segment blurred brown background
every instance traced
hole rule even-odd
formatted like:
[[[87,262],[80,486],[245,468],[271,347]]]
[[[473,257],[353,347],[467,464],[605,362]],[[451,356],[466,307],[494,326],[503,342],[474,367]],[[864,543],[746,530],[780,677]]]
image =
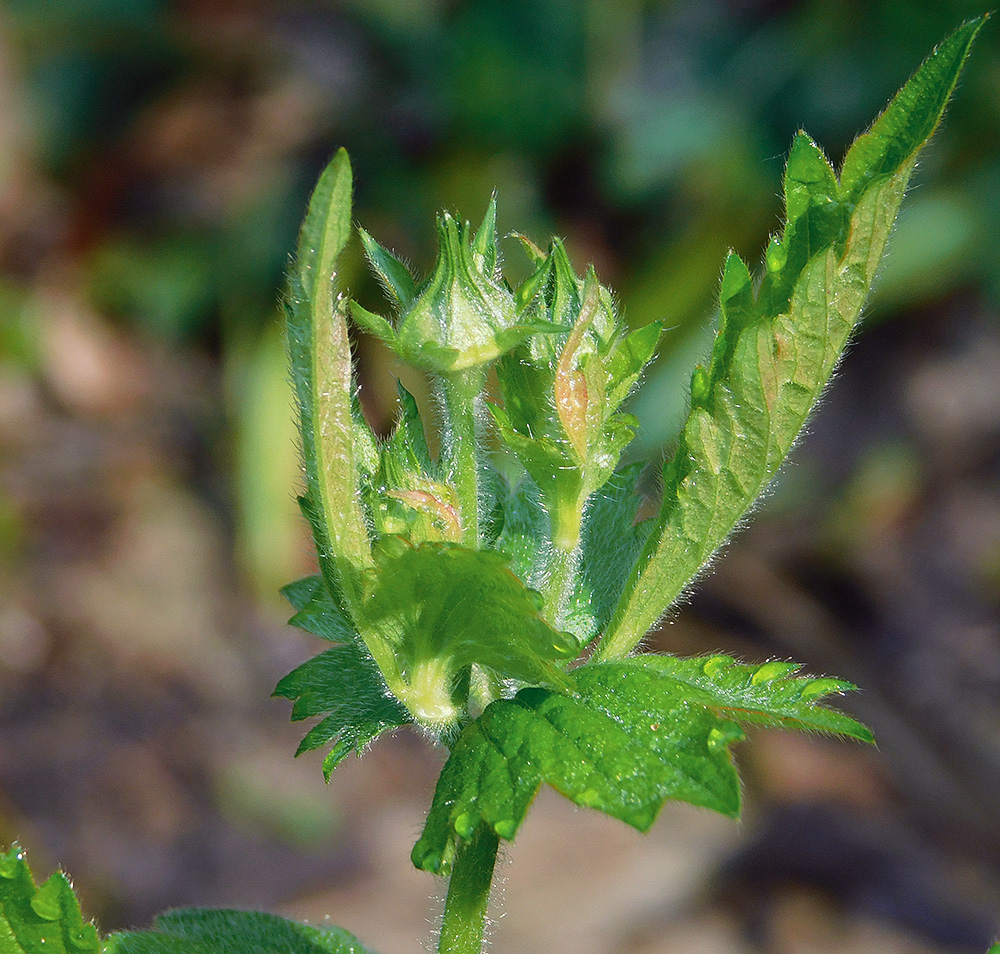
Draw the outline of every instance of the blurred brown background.
[[[290,758],[301,733],[269,693],[279,678],[318,646],[288,626],[276,587],[311,570],[310,546],[292,498],[297,469],[276,296],[309,188],[335,146],[346,145],[356,166],[356,220],[422,268],[430,265],[433,211],[447,206],[475,219],[498,188],[501,232],[564,236],[579,269],[593,260],[634,326],[662,318],[670,330],[635,410],[644,424],[636,453],[657,459],[677,433],[690,366],[706,351],[721,260],[730,245],[754,262],[779,223],[782,158],[800,123],[837,159],[938,40],[981,6],[956,0],[427,0],[187,0],[5,0],[0,6],[0,844],[20,839],[39,874],[63,864],[104,929],[145,924],[163,907],[193,904],[259,906],[319,921],[328,915],[386,954],[414,951],[430,937],[426,896],[441,888],[408,864],[440,760],[416,736],[399,734],[322,782],[318,757]],[[994,23],[984,30],[943,129],[924,158],[858,340],[778,486],[654,645],[671,652],[735,651],[747,659],[795,658],[864,687],[844,705],[875,728],[879,749],[758,731],[739,751],[747,791],[742,824],[672,805],[648,837],[544,792],[509,855],[497,954],[982,952],[1000,927],[1000,106],[1000,33]],[[380,428],[389,423],[392,367],[363,340],[357,347],[367,403]],[[358,296],[379,303],[354,246],[347,271]]]

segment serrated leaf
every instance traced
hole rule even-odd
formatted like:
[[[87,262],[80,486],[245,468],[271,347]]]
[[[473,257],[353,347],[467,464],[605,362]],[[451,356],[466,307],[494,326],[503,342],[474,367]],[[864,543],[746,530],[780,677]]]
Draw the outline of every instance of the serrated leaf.
[[[786,174],[787,227],[767,250],[765,276],[755,297],[747,268],[734,253],[728,257],[722,280],[719,329],[708,370],[696,372],[692,380],[692,405],[675,453],[664,470],[664,494],[660,513],[597,652],[597,659],[619,658],[628,654],[713,555],[777,472],[831,375],[861,311],[919,151],[937,125],[982,18],[959,29],[929,57],[872,128],[849,152],[838,187],[820,150],[803,134],[795,139]]]
[[[293,700],[291,719],[295,721],[322,716],[322,720],[309,731],[299,745],[296,755],[333,743],[333,748],[324,762],[324,771],[328,779],[333,769],[352,752],[360,752],[381,734],[412,721],[403,706],[387,692],[384,680],[373,662],[358,644],[352,642],[334,647],[308,660],[279,681],[272,695]]]
[[[313,575],[282,587],[281,593],[297,611],[288,622],[309,633],[331,641],[351,642],[360,638],[345,611],[330,595],[322,575]]]
[[[496,701],[460,735],[441,774],[427,823],[411,857],[418,868],[446,873],[459,840],[468,837],[484,822],[501,837],[512,840],[540,785],[545,782],[581,806],[598,809],[641,830],[649,829],[666,799],[682,800],[735,817],[740,813],[739,783],[728,746],[743,737],[738,723],[749,722],[782,725],[850,735],[870,741],[870,733],[849,717],[815,705],[821,696],[852,687],[842,681],[792,677],[796,664],[770,663],[755,667],[736,664],[728,656],[689,660],[644,656],[619,662],[586,665],[575,671],[574,696],[539,688],[521,690],[514,699]]]
[[[279,954],[374,954],[344,929],[332,927],[322,929],[292,921],[265,912],[205,909],[182,909],[159,915],[151,931],[115,933],[105,943],[105,954]]]
[[[84,922],[78,901],[67,877],[61,872],[54,873],[40,886],[36,886],[22,850],[16,844],[0,855],[0,950],[5,954],[96,954],[100,947],[97,931],[92,923]]]
[[[301,443],[306,479],[303,510],[311,524],[322,571],[332,589],[342,592],[350,602],[356,570],[371,565],[370,548],[357,486],[352,405],[351,361],[346,319],[347,301],[337,290],[336,263],[350,235],[352,177],[348,156],[342,148],[323,172],[312,195],[300,234],[296,259],[290,272],[287,299],[287,331],[291,370],[299,408]]]

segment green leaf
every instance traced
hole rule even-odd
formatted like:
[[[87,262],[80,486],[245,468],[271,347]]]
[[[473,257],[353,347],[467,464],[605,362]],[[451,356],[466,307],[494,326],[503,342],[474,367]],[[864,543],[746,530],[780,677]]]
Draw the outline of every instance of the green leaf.
[[[910,160],[937,128],[974,40],[988,17],[982,16],[967,22],[939,44],[913,77],[893,99],[868,132],[857,139],[848,152],[841,173],[841,187],[848,199],[855,202],[878,178],[890,177]]]
[[[804,133],[793,142],[785,177],[787,223],[780,240],[774,239],[766,254],[766,272],[756,297],[747,266],[732,252],[724,269],[720,299],[720,323],[708,370],[697,369],[692,379],[692,404],[675,453],[665,468],[662,508],[596,654],[599,659],[625,657],[710,559],[777,472],[832,373],[854,327],[871,284],[920,149],[936,127],[982,19],[964,25],[934,51],[870,130],[849,152],[839,186],[824,155]]]
[[[504,478],[494,472],[495,490],[494,503],[484,530],[484,541],[488,548],[503,554],[510,560],[509,569],[527,586],[536,588],[542,583],[548,564],[547,557],[550,546],[548,535],[548,519],[540,503],[538,486],[526,475],[512,488]]]
[[[98,934],[93,924],[83,920],[78,900],[66,875],[61,872],[54,873],[40,886],[36,886],[22,850],[16,844],[5,852],[0,852],[0,950],[5,954],[96,954],[99,948]]]
[[[351,642],[360,638],[343,608],[330,595],[321,575],[313,575],[282,587],[281,593],[296,610],[289,623],[311,634],[336,642]]]
[[[297,257],[290,272],[287,299],[287,329],[291,371],[299,407],[301,442],[306,478],[303,511],[311,523],[322,571],[331,589],[344,595],[349,604],[353,602],[356,571],[371,564],[370,547],[358,492],[352,405],[351,359],[346,320],[347,300],[336,291],[336,263],[350,235],[352,176],[347,152],[340,150],[323,172],[312,195],[299,238]]]
[[[357,643],[347,643],[327,650],[302,664],[281,680],[272,695],[293,700],[292,721],[324,716],[305,736],[299,746],[296,755],[333,743],[333,747],[324,761],[324,772],[328,780],[334,768],[352,752],[360,752],[381,734],[412,721],[404,707],[387,693],[385,683],[373,662]]]
[[[871,741],[870,732],[848,717],[815,704],[824,695],[852,688],[841,681],[791,677],[796,665],[770,662],[757,667],[735,664],[729,657],[683,660],[664,657],[643,656],[620,662],[586,665],[575,671],[575,696],[538,688],[524,689],[511,700],[496,701],[460,735],[441,774],[425,829],[411,854],[416,867],[439,873],[447,872],[459,840],[468,838],[483,822],[504,839],[513,838],[541,784],[545,782],[578,804],[598,809],[644,831],[652,825],[665,799],[683,800],[736,818],[740,809],[739,783],[728,747],[743,736],[738,723],[765,723],[848,735]]]
[[[453,721],[456,716],[452,698],[456,679],[464,668],[473,664],[491,669],[501,677],[567,688],[570,680],[554,662],[573,657],[579,647],[570,635],[553,630],[540,615],[540,598],[509,571],[507,557],[495,552],[471,550],[451,543],[427,543],[414,547],[398,537],[381,538],[375,549],[376,569],[366,577],[367,593],[363,610],[365,630],[381,639],[396,667],[381,666],[391,690],[423,724]]]
[[[321,929],[262,912],[202,909],[182,909],[159,915],[152,931],[115,933],[105,943],[105,954],[280,954],[374,954],[347,931],[334,927]]]

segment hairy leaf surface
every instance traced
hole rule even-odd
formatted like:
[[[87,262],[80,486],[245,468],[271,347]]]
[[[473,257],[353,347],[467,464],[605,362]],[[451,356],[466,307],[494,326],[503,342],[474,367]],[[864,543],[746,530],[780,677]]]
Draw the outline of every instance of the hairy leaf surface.
[[[599,659],[626,656],[702,568],[777,472],[830,376],[854,326],[869,290],[918,153],[937,125],[981,22],[982,18],[961,27],[933,52],[869,131],[854,144],[845,161],[840,183],[822,152],[803,132],[795,138],[786,170],[785,187],[787,220],[782,236],[767,249],[765,275],[756,294],[747,266],[731,252],[722,275],[719,328],[708,369],[696,369],[691,386],[691,409],[676,452],[665,468],[663,504],[598,652]]]
[[[599,809],[641,830],[649,829],[666,798],[678,799],[737,817],[740,805],[739,783],[728,745],[743,738],[739,723],[785,725],[872,740],[869,731],[847,716],[816,704],[820,697],[853,687],[841,681],[793,677],[794,664],[739,665],[728,657],[684,660],[667,657],[642,656],[619,662],[586,665],[575,671],[576,691],[573,696],[537,687],[520,691],[513,699],[494,702],[460,735],[441,774],[425,829],[412,854],[415,866],[435,872],[447,871],[459,839],[467,838],[484,822],[503,838],[513,838],[540,785],[545,782],[580,805]]]
[[[96,954],[99,948],[98,934],[93,924],[83,920],[78,900],[66,875],[61,872],[54,873],[40,886],[36,886],[22,850],[16,844],[5,852],[0,852],[0,953],[5,954]]]
[[[153,931],[126,932],[110,935],[105,946],[105,954],[373,954],[352,935],[343,929],[334,927],[321,929],[262,912],[206,909],[185,909],[172,911],[157,918]]]
[[[286,306],[288,343],[291,371],[299,409],[301,445],[305,468],[306,486],[302,508],[312,528],[321,568],[332,592],[341,592],[351,602],[355,571],[371,564],[368,536],[356,487],[355,441],[352,408],[351,355],[346,323],[347,301],[337,291],[336,263],[350,235],[352,175],[346,151],[340,150],[324,171],[314,191],[301,230],[295,263],[290,272]]]

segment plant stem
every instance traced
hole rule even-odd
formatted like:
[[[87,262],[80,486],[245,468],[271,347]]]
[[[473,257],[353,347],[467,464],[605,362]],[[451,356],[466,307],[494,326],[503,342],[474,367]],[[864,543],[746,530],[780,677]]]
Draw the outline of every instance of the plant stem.
[[[481,823],[472,837],[461,842],[457,850],[449,885],[437,954],[481,954],[484,940],[487,908],[497,856],[499,837],[486,825]]]
[[[485,377],[485,368],[474,367],[442,376],[438,379],[444,414],[443,452],[448,478],[454,487],[459,501],[461,522],[462,543],[477,548],[479,541],[479,450],[477,406]]]

